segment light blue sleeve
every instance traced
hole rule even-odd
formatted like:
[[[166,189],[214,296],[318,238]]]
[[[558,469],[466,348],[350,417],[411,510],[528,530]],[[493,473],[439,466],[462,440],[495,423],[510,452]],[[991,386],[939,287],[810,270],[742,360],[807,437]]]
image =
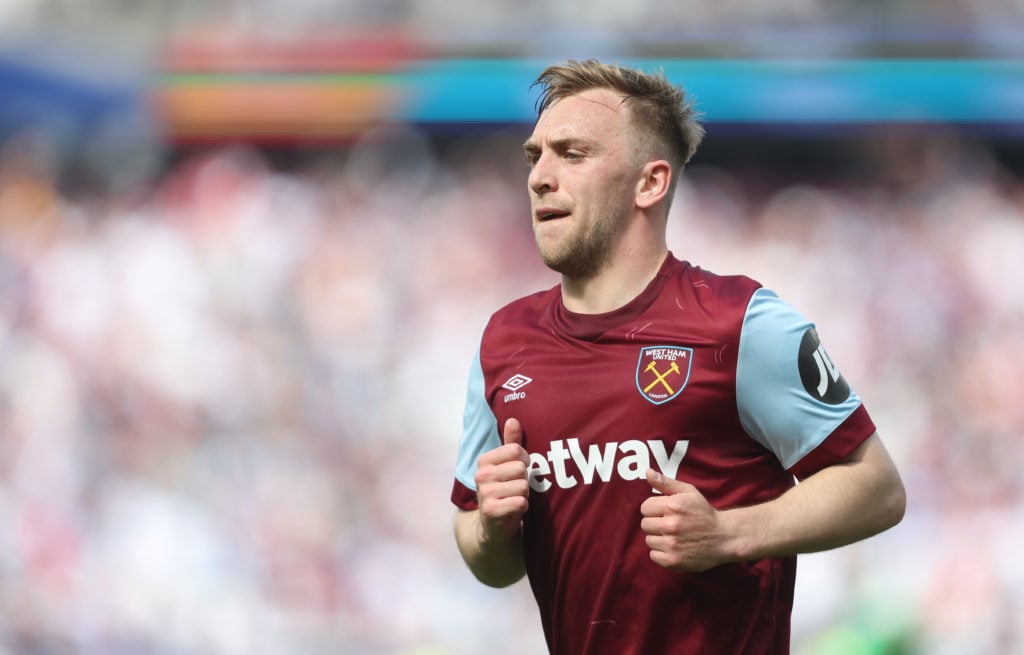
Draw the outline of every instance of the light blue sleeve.
[[[478,348],[471,368],[467,388],[467,396],[463,419],[463,430],[459,446],[456,470],[456,478],[469,489],[476,489],[474,477],[477,469],[477,460],[480,455],[501,445],[501,441],[497,426],[497,420],[486,401],[485,394],[485,384],[480,357],[480,353]]]
[[[789,469],[817,447],[861,404],[861,400],[842,377],[821,345],[813,324],[770,290],[762,288],[753,295],[748,305],[741,332],[736,375],[737,404],[741,424],[750,436],[775,453],[785,469]]]

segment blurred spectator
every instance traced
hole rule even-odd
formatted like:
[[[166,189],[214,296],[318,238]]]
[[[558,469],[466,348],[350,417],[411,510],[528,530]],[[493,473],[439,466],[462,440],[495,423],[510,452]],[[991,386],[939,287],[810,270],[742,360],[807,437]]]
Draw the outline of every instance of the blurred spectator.
[[[345,2],[258,0],[216,4],[189,0],[168,3],[157,0],[137,0],[127,6],[118,0],[92,0],[86,3],[63,0],[5,0],[0,3],[0,30],[15,38],[26,33],[64,33],[67,37],[112,40],[130,50],[170,32],[202,29],[259,34],[267,38],[326,30],[364,31],[394,25],[415,34],[435,52],[459,56],[517,56],[525,54],[562,57],[571,52],[624,52],[640,56],[659,56],[670,50],[675,56],[699,56],[711,50],[721,56],[909,56],[1020,56],[1022,47],[1019,35],[1024,16],[1020,3],[997,0],[964,0],[877,2],[795,0],[769,5],[755,0],[669,4],[646,0],[628,3],[600,0],[581,12],[575,3],[559,0],[478,3],[465,0],[349,0]]]
[[[220,146],[185,156],[141,195],[80,198],[61,191],[45,143],[28,138],[3,143],[0,176],[0,514],[7,529],[0,536],[0,653],[478,653],[541,652],[540,632],[527,589],[509,597],[479,587],[465,571],[452,542],[447,498],[468,362],[490,308],[554,280],[536,260],[529,231],[517,137],[433,140],[409,127],[372,132],[350,147],[281,169],[257,149]],[[898,530],[846,549],[802,558],[794,623],[796,653],[1008,653],[1024,649],[1024,566],[1015,564],[1024,509],[1024,415],[1015,383],[1024,364],[1024,295],[1018,253],[1024,252],[1024,184],[980,147],[950,136],[874,150],[877,175],[869,180],[769,181],[723,167],[697,166],[683,178],[669,241],[676,254],[719,272],[749,271],[812,316],[882,427],[909,486],[910,510]],[[520,638],[497,644],[479,627],[495,612],[507,613]]]
[[[971,0],[876,2],[703,3],[599,2],[582,16],[570,2],[349,2],[256,0],[235,3],[5,0],[0,2],[0,55],[27,50],[35,63],[61,50],[76,68],[74,121],[67,103],[0,102],[0,423],[0,648],[0,655],[285,655],[328,652],[392,655],[496,655],[544,652],[539,620],[525,585],[511,595],[484,588],[466,571],[454,545],[448,499],[469,361],[492,308],[557,281],[535,256],[517,131],[438,139],[407,126],[377,127],[345,146],[280,163],[266,152],[235,144],[190,150],[160,169],[166,151],[133,96],[155,46],[169,33],[238,35],[274,37],[380,27],[437,54],[538,56],[612,52],[625,56],[939,55],[1013,58],[1022,55],[1022,4]],[[909,487],[909,513],[899,528],[852,547],[800,558],[793,653],[939,655],[1024,653],[1024,475],[1024,405],[1019,387],[1024,353],[1024,181],[981,144],[953,133],[911,137],[894,130],[864,136],[856,175],[816,170],[813,178],[754,163],[694,165],[679,187],[668,239],[674,254],[720,273],[751,273],[818,322],[831,354],[867,402]],[[498,612],[513,626],[500,643],[482,628]],[[11,130],[8,121],[37,115],[36,129]]]

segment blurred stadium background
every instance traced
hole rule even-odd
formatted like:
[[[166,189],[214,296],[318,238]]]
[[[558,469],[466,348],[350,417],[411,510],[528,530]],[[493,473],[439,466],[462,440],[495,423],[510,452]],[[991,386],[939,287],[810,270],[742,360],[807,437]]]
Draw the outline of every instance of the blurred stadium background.
[[[448,502],[467,368],[486,316],[509,299],[556,282],[533,254],[519,146],[533,117],[529,82],[547,62],[592,56],[660,67],[690,89],[707,118],[708,138],[680,188],[669,240],[674,253],[716,271],[756,276],[815,319],[834,358],[863,395],[906,478],[911,505],[902,526],[862,545],[801,558],[794,626],[794,654],[1004,655],[1024,652],[1024,401],[1024,3],[996,0],[865,2],[593,2],[584,13],[571,2],[370,1],[0,0],[0,525],[0,654],[235,655],[345,653],[422,655],[542,653],[539,625],[526,585],[495,592],[472,581],[452,544]]]

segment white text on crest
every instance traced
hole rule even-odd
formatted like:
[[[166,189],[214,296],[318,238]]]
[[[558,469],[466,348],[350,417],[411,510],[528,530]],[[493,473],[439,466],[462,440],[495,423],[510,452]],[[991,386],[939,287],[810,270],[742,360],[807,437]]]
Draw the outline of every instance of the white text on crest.
[[[670,478],[675,477],[689,444],[686,439],[676,442],[670,455],[667,451],[665,442],[659,440],[612,442],[601,444],[590,444],[585,453],[577,438],[552,441],[547,453],[531,453],[528,480],[530,488],[534,491],[542,493],[548,491],[554,484],[563,489],[571,488],[580,483],[591,484],[596,481],[607,482],[615,475],[624,480],[636,480],[643,479],[648,468],[652,468],[652,456],[657,469]]]
[[[688,355],[688,350],[669,348],[647,349],[647,353],[652,360],[663,360],[674,361],[677,359],[681,358],[685,359]]]

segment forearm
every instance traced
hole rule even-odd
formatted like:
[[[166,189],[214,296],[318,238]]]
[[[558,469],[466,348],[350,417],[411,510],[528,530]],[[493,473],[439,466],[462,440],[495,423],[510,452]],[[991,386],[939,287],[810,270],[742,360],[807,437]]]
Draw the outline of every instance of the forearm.
[[[895,525],[902,519],[906,501],[904,487],[896,469],[876,434],[859,447],[847,461],[827,468],[809,477],[777,499],[760,505],[726,510],[719,515],[725,532],[728,536],[726,548],[736,560],[744,560],[822,551],[846,545],[874,535]]]
[[[525,563],[523,557],[521,534],[506,542],[497,542],[485,540],[480,524],[479,510],[459,511],[455,518],[454,527],[457,544],[464,560],[474,576],[484,584],[494,587],[506,587],[520,580],[525,574]]]

